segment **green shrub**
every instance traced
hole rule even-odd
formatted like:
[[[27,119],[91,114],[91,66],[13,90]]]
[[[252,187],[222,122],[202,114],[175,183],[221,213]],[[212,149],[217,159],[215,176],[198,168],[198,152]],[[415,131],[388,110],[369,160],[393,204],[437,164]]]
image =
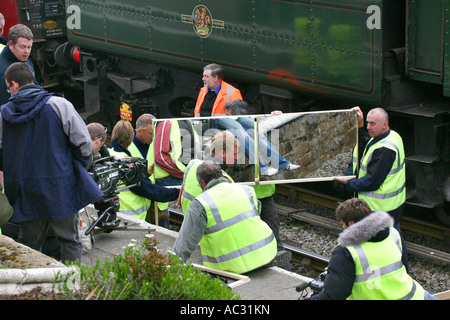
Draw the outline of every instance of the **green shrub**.
[[[154,238],[143,242],[142,246],[127,247],[122,255],[116,255],[112,261],[107,260],[101,263],[98,258],[94,268],[83,264],[80,268],[80,293],[71,293],[72,298],[76,295],[81,295],[84,299],[125,300],[233,300],[241,298],[236,295],[218,278],[213,278],[209,275],[191,266],[184,265],[176,256],[169,255],[165,256],[156,249],[157,242]]]

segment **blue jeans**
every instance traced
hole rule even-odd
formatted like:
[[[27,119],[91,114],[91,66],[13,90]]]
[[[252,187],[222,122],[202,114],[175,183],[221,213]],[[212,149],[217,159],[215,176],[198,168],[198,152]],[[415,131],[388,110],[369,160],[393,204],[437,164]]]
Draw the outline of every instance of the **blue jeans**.
[[[236,120],[232,118],[223,118],[217,119],[217,124],[219,129],[230,130],[240,143],[240,148],[253,165],[255,161],[254,126],[254,118],[249,116],[243,117],[241,116]],[[259,148],[260,152],[259,156],[260,169],[264,169],[268,167],[261,154],[265,157],[270,160],[271,165],[281,171],[287,168],[290,163],[282,156],[278,152],[261,132],[259,132]]]
[[[163,178],[157,178],[156,180],[156,184],[164,186],[177,186],[182,185],[183,179],[180,179],[175,177],[171,175],[170,175]]]

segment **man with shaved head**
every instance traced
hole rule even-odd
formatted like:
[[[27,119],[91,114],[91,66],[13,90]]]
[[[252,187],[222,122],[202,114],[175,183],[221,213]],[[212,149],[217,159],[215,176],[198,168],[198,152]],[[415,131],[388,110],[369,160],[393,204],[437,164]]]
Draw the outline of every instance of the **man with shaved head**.
[[[367,125],[368,141],[364,148],[361,148],[362,153],[360,157],[359,170],[356,172],[357,178],[348,180],[344,178],[335,178],[335,180],[345,184],[347,190],[358,193],[358,198],[364,199],[368,204],[372,211],[381,210],[389,213],[394,219],[394,227],[400,232],[400,222],[406,197],[405,153],[402,139],[398,133],[390,129],[389,124],[389,118],[387,112],[381,108],[374,108],[367,113],[366,121]],[[357,112],[359,126],[363,127],[364,121],[363,114],[358,106],[353,109]],[[408,270],[406,249],[402,238],[403,256],[402,261]]]

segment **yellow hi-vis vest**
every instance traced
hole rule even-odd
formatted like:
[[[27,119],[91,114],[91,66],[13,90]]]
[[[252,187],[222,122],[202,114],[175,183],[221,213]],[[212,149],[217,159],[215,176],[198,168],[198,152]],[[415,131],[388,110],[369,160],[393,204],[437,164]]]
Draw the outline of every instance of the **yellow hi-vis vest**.
[[[262,266],[273,260],[277,251],[277,244],[272,229],[259,217],[258,202],[253,189],[247,186],[233,183],[223,182],[207,190],[196,198],[206,210],[207,222],[204,234],[200,242],[200,246],[204,265],[216,269],[241,274]]]
[[[355,263],[356,275],[351,295],[346,299],[351,300],[424,300],[424,288],[409,276],[402,262],[402,249],[399,232],[391,227],[389,236],[381,242],[365,242],[358,245],[354,245],[345,247],[350,251]]]
[[[266,198],[272,196],[275,192],[276,188],[275,184],[261,184],[257,185],[251,185],[251,187],[253,187],[255,191],[257,198],[260,199]]]
[[[129,215],[142,220],[145,220],[147,214],[147,210],[149,209],[151,202],[149,199],[140,196],[136,194],[130,190],[124,191],[119,193],[118,195],[120,203],[119,212],[124,214]],[[109,151],[110,155],[119,158],[128,157],[127,153],[118,152],[110,148]],[[119,180],[119,184],[121,183]]]
[[[178,121],[176,120],[171,121],[170,139],[171,149],[169,152],[171,159],[173,159],[176,165],[179,170],[185,172],[187,168],[180,160],[183,154],[183,148],[182,137],[187,138],[185,134],[183,137]],[[169,173],[162,169],[155,162],[154,169],[154,174],[150,177],[155,184],[155,179],[160,179],[169,176]],[[199,138],[194,128],[192,128],[192,132],[194,135],[194,147],[194,152],[195,154],[200,151],[196,149],[199,144]],[[149,163],[154,161],[154,154],[159,150],[155,150],[153,143],[148,152],[149,154],[148,159]],[[169,203],[164,203],[158,202],[158,206],[159,210],[164,210],[168,208]],[[156,132],[156,122],[154,125],[154,132]],[[164,122],[158,125],[165,125],[165,122]]]
[[[134,143],[132,142],[128,148],[128,150],[131,154],[133,157],[137,157],[143,159],[144,159],[143,155],[142,154]],[[150,144],[146,159],[147,161],[147,170],[150,165],[152,160],[150,153],[150,149],[152,148],[152,144]],[[146,198],[144,199],[148,200],[147,208],[149,209],[151,205],[151,200]],[[144,221],[146,217],[143,213],[139,215],[141,216]],[[149,177],[148,178],[151,182],[151,178]]]
[[[402,139],[399,134],[392,130],[391,130],[389,135],[373,145],[367,150],[365,150],[361,163],[358,178],[361,178],[365,176],[367,172],[367,167],[370,162],[374,150],[381,147],[385,147],[394,151],[396,155],[393,165],[385,180],[377,190],[373,191],[358,191],[358,197],[364,199],[372,210],[381,210],[386,212],[396,209],[406,201],[406,187],[405,160],[405,156]],[[369,143],[374,139],[372,138]]]
[[[195,159],[190,161],[185,172],[183,179],[183,188],[180,201],[183,213],[185,215],[189,207],[194,199],[203,192],[196,177],[196,173],[198,168],[203,162],[203,160]],[[228,178],[231,182],[235,182],[226,172],[222,170],[223,175]]]
[[[132,142],[128,148],[128,150],[131,154],[133,157],[137,157],[143,159],[145,158],[143,156],[135,144]],[[151,162],[150,163],[151,157],[147,151],[147,156],[146,158],[147,162],[147,166],[150,166]],[[149,152],[152,147],[152,145],[149,146]]]

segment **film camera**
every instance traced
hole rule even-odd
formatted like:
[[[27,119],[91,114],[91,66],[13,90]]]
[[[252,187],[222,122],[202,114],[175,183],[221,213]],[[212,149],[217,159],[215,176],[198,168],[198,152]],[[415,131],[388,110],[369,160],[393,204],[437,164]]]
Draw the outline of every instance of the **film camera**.
[[[302,292],[302,294],[299,298],[299,300],[303,300],[308,296],[308,292],[303,293],[306,288],[310,288],[312,292],[312,294],[317,294],[322,290],[327,272],[326,270],[319,275],[319,278],[312,281],[303,283],[296,287],[296,291],[298,292]]]
[[[147,166],[147,160],[136,158],[116,158],[113,156],[107,156],[94,161],[88,171],[91,176],[97,184],[104,194],[104,196],[95,202],[94,206],[98,211],[98,217],[87,230],[84,234],[88,235],[96,226],[104,229],[104,232],[109,233],[120,224],[120,219],[117,218],[117,213],[119,209],[120,205],[118,193],[129,190],[131,188],[139,185],[141,180],[148,177]]]

